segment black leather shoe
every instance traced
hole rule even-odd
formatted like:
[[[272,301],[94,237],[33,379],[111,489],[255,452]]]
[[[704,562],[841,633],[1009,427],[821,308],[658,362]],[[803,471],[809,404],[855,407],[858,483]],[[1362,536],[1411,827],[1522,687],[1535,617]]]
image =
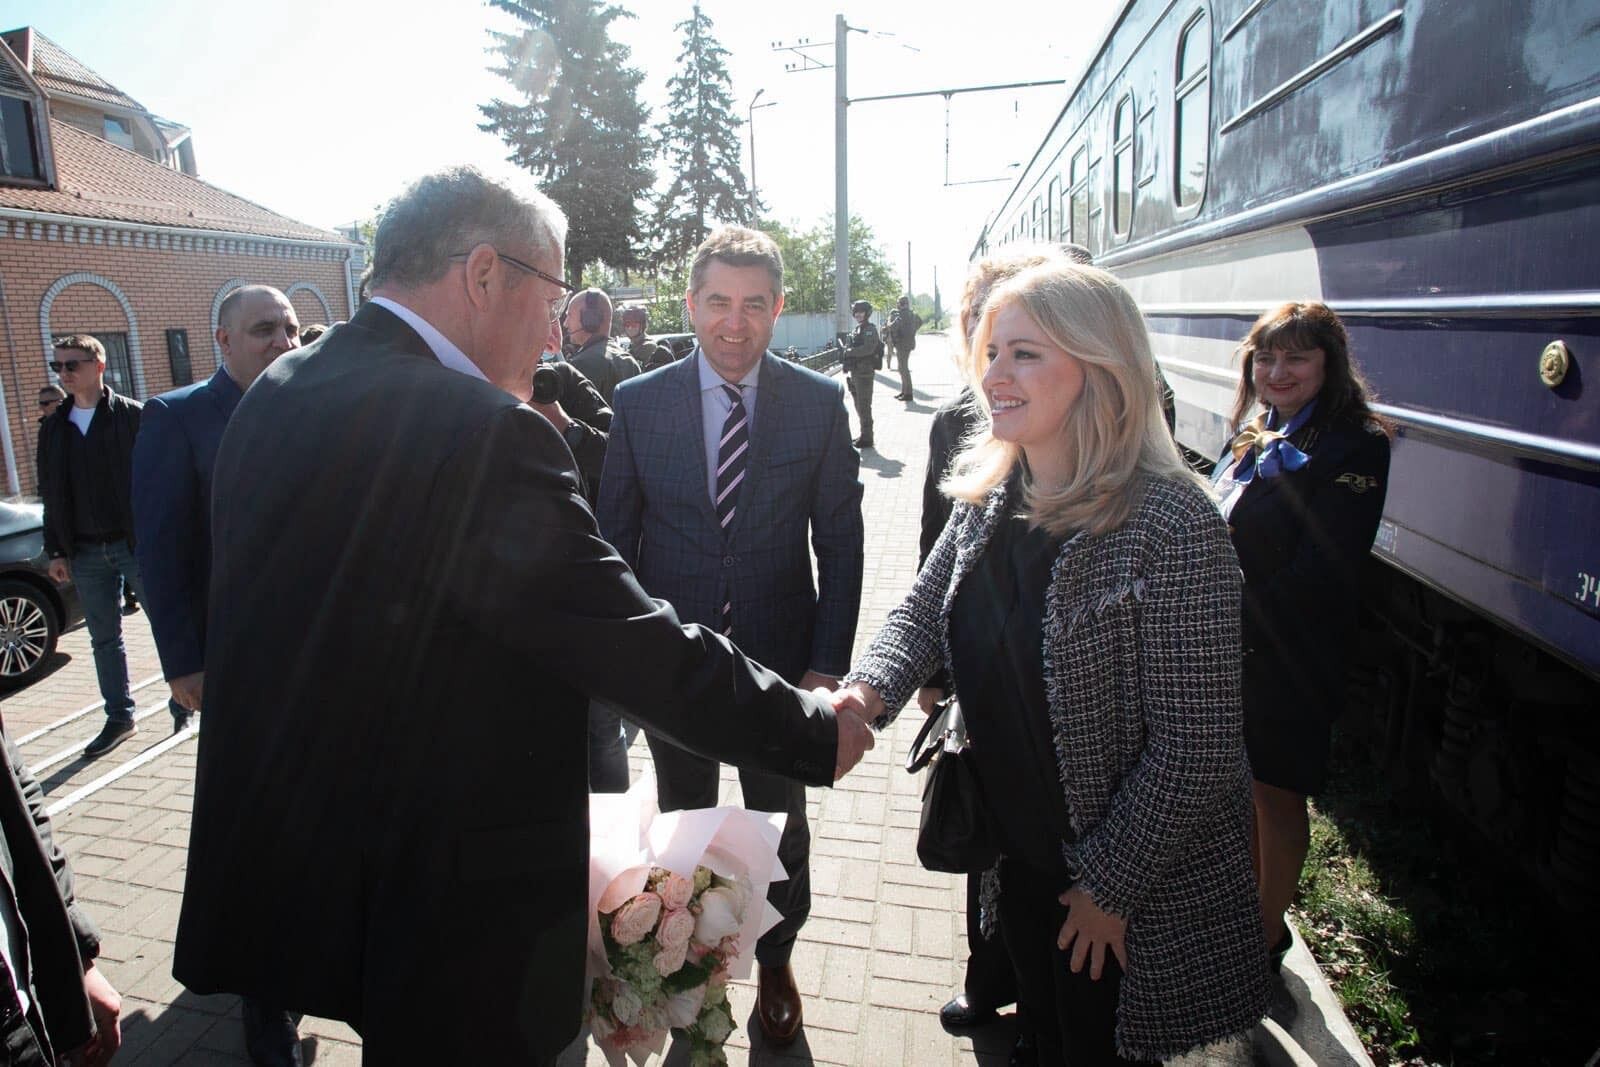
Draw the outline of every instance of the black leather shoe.
[[[801,998],[795,983],[792,969],[788,963],[778,966],[759,965],[756,1008],[759,1024],[768,1043],[777,1046],[784,1046],[792,1043],[798,1035],[803,1023]]]
[[[859,449],[869,448],[873,448],[873,442],[871,438],[862,437],[854,440],[853,445]]]
[[[1030,1035],[1019,1035],[1008,1059],[1009,1067],[1037,1067],[1039,1060],[1038,1049],[1034,1038]]]
[[[298,1016],[282,1010],[269,1008],[250,998],[241,998],[241,1011],[244,1027],[246,1047],[252,1063],[260,1067],[303,1067],[300,1037],[297,1031]]]
[[[960,993],[941,1007],[939,1014],[941,1023],[947,1030],[958,1031],[980,1028],[998,1020],[998,1014],[991,1008],[974,1005],[965,993]]]
[[[130,720],[108,720],[100,733],[86,747],[83,754],[85,759],[96,759],[106,754],[136,733],[136,725]]]

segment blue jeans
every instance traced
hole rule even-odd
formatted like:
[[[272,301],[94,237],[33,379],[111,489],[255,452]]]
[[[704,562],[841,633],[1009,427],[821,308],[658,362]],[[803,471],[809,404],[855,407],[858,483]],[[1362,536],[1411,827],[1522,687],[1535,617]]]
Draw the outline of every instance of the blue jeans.
[[[89,631],[99,689],[104,700],[107,720],[132,722],[134,705],[130,690],[122,626],[121,598],[124,581],[140,600],[145,600],[138,564],[127,540],[105,544],[79,544],[70,562],[72,577],[80,596],[86,625]]]

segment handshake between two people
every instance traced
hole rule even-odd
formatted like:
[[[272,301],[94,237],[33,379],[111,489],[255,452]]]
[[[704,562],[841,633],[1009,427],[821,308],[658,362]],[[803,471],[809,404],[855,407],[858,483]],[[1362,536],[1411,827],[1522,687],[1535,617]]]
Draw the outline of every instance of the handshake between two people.
[[[884,712],[884,702],[875,687],[858,681],[835,689],[824,683],[811,689],[813,693],[830,701],[836,716],[837,732],[836,766],[834,780],[839,781],[859,763],[866,753],[875,747],[875,733],[869,724]]]

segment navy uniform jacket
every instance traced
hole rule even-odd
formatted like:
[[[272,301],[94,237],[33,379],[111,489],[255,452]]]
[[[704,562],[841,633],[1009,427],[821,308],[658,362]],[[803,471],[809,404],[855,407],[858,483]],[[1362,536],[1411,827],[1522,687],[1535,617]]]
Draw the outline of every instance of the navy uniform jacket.
[[[1242,639],[1247,656],[1255,660],[1247,673],[1246,706],[1255,700],[1292,701],[1332,716],[1342,696],[1346,655],[1359,610],[1362,577],[1384,506],[1390,457],[1389,441],[1381,431],[1344,420],[1313,420],[1292,441],[1311,457],[1302,469],[1251,481],[1229,515],[1230,533],[1244,577]]]
[[[281,356],[252,384],[229,424],[216,459],[204,730],[200,731],[189,857],[173,974],[196,993],[239,993],[355,1026],[370,1064],[432,1062],[438,1049],[417,1043],[419,1019],[436,1019],[448,1029],[449,1062],[519,1064],[550,1060],[578,1033],[583,1006],[588,882],[587,709],[591,696],[635,709],[642,724],[690,751],[821,786],[832,781],[837,729],[828,702],[793,690],[714,633],[680,625],[671,609],[650,599],[595,526],[562,438],[542,416],[491,384],[448,369],[400,318],[371,303],[316,345]]]
[[[204,670],[205,622],[211,556],[210,509],[213,467],[224,430],[243,393],[221,365],[209,380],[154,397],[145,404],[141,430],[133,450],[132,495],[138,559],[150,621],[165,677],[171,680]]]
[[[731,589],[736,634],[740,647],[793,683],[808,669],[841,676],[849,665],[858,612],[864,561],[859,455],[851,445],[841,383],[767,353],[762,357],[750,450],[735,516],[725,539],[710,498],[702,418],[698,354],[619,385],[597,516],[602,530],[651,595],[669,601],[684,620],[715,626],[720,622],[723,588]],[[811,547],[816,553],[817,583],[812,584]]]

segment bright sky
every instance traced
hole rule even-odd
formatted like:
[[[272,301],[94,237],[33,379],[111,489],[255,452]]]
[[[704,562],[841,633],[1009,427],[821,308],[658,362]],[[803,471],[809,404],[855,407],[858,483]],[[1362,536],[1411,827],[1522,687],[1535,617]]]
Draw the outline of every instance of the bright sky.
[[[192,127],[201,178],[301,221],[330,227],[370,216],[411,177],[448,163],[472,162],[488,170],[510,172],[503,143],[477,129],[477,105],[511,88],[487,69],[487,28],[512,25],[478,0],[81,0],[9,0],[1,29],[30,23],[153,112]],[[1035,0],[990,0],[979,6],[931,5],[922,0],[852,0],[831,5],[767,5],[731,0],[703,0],[729,61],[740,115],[763,89],[755,119],[757,184],[773,216],[810,227],[833,209],[834,70],[785,73],[798,55],[773,51],[773,42],[824,41],[809,54],[832,66],[834,14],[869,32],[849,34],[850,97],[1065,78],[1066,86],[956,96],[948,109],[951,183],[1015,175],[1039,144],[1121,0],[1080,0],[1059,6]],[[903,278],[910,242],[913,288],[931,293],[934,267],[947,305],[956,293],[979,228],[1009,189],[1005,183],[946,186],[946,104],[937,98],[858,104],[850,109],[850,211],[868,220]],[[646,74],[644,96],[659,122],[681,39],[672,26],[689,15],[688,0],[620,0],[640,17],[619,22],[617,32]]]

